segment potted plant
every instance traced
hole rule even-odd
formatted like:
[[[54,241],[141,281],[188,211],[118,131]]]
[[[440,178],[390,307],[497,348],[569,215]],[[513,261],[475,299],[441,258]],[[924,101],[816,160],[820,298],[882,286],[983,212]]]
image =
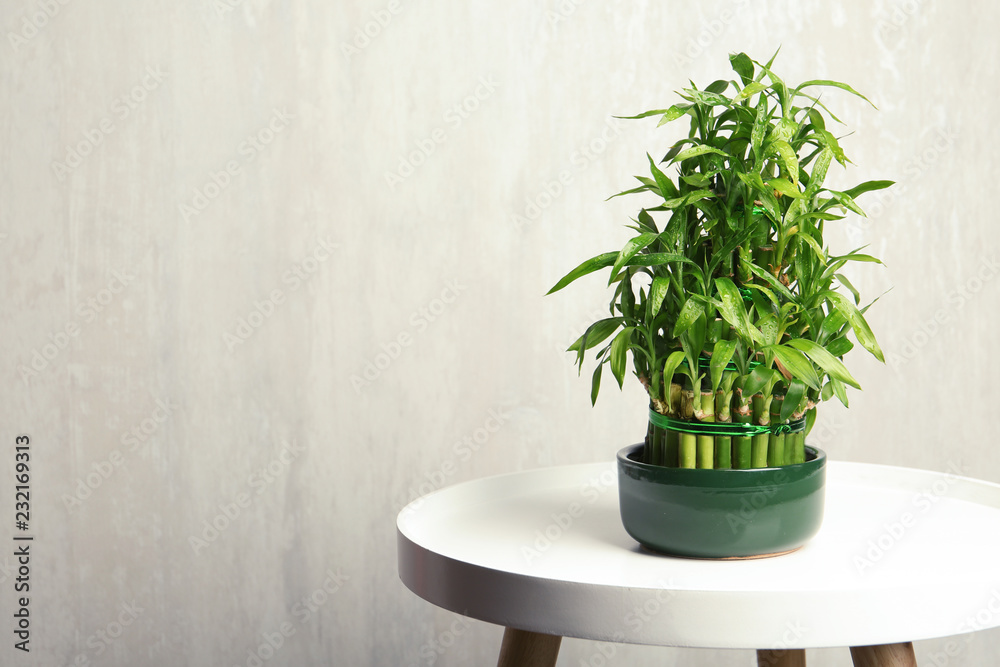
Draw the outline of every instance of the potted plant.
[[[813,79],[792,87],[774,73],[771,60],[764,65],[741,53],[729,57],[737,78],[683,89],[680,103],[627,118],[659,117],[659,125],[687,119],[691,129],[657,162],[647,153],[650,176],[637,176],[640,185],[617,195],[643,195],[651,200],[633,220],[635,234],[621,249],[588,259],[559,280],[549,294],[596,270],[609,269],[610,316],[591,324],[571,347],[581,368],[587,351],[596,350],[590,399],[596,402],[605,365],[621,388],[629,364],[650,397],[645,442],[622,450],[618,456],[622,518],[628,532],[646,547],[680,555],[702,557],[747,557],[784,552],[799,547],[818,530],[822,516],[825,454],[805,444],[820,402],[835,397],[847,406],[847,387],[860,388],[841,359],[857,343],[881,361],[884,357],[864,316],[867,306],[842,269],[850,262],[881,262],[860,249],[836,255],[824,242],[824,228],[851,213],[865,215],[855,200],[862,193],[889,187],[892,181],[870,181],[839,191],[826,185],[829,167],[849,163],[830,125],[841,122],[819,97],[824,88],[842,89],[872,104],[847,83]]]

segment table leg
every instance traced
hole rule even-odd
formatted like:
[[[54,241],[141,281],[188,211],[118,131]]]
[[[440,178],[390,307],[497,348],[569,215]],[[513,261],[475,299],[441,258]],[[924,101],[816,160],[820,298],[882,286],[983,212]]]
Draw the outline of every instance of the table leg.
[[[497,667],[555,667],[562,637],[531,632],[508,627],[504,633]]]
[[[851,647],[851,654],[855,667],[917,667],[916,656],[911,642],[882,645],[855,647]]]
[[[805,649],[790,649],[788,650],[757,650],[758,667],[806,667]]]

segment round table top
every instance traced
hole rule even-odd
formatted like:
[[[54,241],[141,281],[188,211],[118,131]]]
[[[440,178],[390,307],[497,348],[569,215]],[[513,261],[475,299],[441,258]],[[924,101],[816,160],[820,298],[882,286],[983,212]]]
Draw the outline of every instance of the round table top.
[[[617,471],[613,462],[552,467],[470,481],[431,493],[408,504],[397,518],[399,575],[413,592],[437,606],[484,621],[545,634],[630,643],[709,648],[801,648],[887,644],[960,634],[1000,626],[1000,485],[945,473],[886,466],[832,461],[828,464],[825,519],[819,533],[799,551],[777,557],[738,561],[714,561],[669,557],[645,551],[623,530],[618,509]]]

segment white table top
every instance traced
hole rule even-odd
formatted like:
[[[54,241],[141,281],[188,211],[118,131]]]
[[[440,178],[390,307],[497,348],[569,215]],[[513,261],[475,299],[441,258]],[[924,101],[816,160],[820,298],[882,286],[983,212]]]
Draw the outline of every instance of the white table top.
[[[826,509],[822,530],[802,550],[779,557],[741,561],[713,561],[675,558],[642,551],[620,524],[616,466],[613,462],[545,468],[471,481],[434,492],[407,505],[397,519],[399,576],[415,594],[441,607],[488,622],[547,634],[631,643],[710,648],[798,648],[884,644],[953,635],[1000,626],[1000,485],[944,473],[868,464],[833,462],[828,463]]]

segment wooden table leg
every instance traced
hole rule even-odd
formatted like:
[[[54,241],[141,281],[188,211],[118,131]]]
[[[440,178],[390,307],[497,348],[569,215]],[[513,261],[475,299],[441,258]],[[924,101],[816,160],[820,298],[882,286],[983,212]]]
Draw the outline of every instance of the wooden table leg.
[[[758,667],[806,667],[805,650],[801,649],[775,650],[757,650]]]
[[[497,667],[555,667],[559,649],[562,637],[531,632],[507,627],[504,633]]]
[[[911,642],[882,645],[855,647],[851,647],[851,654],[855,667],[917,667],[916,656]]]

